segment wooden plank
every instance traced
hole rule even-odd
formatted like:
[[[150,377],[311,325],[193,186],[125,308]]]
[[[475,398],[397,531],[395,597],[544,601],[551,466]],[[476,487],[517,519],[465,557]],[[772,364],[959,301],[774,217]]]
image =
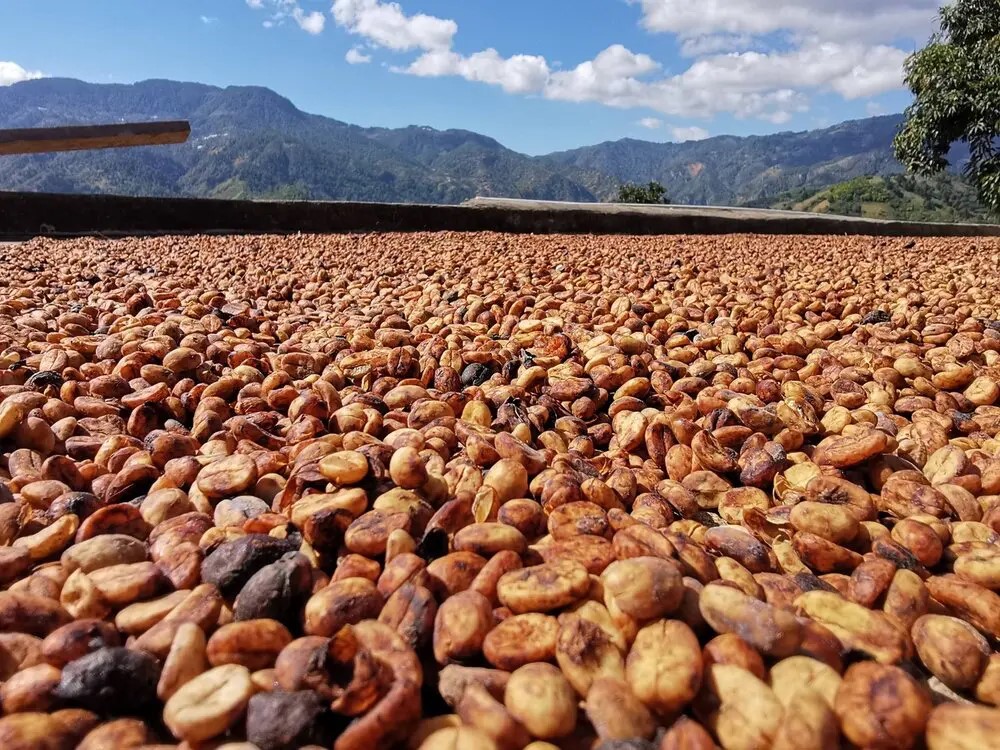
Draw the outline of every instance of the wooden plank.
[[[67,126],[45,128],[35,128],[0,130],[0,155],[23,154],[126,147],[184,143],[190,135],[190,124],[184,121],[151,122],[102,125]]]

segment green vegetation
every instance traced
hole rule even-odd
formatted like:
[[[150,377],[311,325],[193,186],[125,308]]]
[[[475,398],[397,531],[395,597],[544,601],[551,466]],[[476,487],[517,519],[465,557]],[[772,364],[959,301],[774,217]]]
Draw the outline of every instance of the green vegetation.
[[[977,199],[976,189],[967,181],[955,175],[945,174],[929,177],[901,174],[883,177],[875,176],[857,178],[817,190],[802,189],[786,192],[770,203],[756,203],[755,205],[781,209],[872,218],[916,221],[989,223],[997,220]]]
[[[665,204],[670,202],[666,194],[666,190],[659,182],[651,181],[646,185],[637,185],[630,182],[619,187],[616,202],[621,203],[644,204]]]
[[[889,203],[891,195],[884,179],[878,178],[874,179],[862,177],[828,187],[827,193],[831,204],[844,205],[856,205],[868,202]]]
[[[912,55],[906,63],[906,82],[916,98],[906,112],[906,122],[894,142],[896,156],[907,168],[917,174],[930,175],[943,171],[948,164],[947,153],[954,142],[961,141],[969,145],[970,157],[963,171],[978,190],[981,202],[1000,214],[1000,40],[1000,0],[957,0],[939,11],[940,30],[925,48]]]

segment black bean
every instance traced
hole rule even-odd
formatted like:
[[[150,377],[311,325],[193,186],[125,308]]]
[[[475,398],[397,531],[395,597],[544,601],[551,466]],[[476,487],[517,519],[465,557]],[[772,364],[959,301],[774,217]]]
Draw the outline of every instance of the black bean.
[[[71,662],[63,668],[61,679],[55,691],[59,698],[103,715],[139,714],[157,701],[156,688],[160,676],[161,666],[153,656],[143,651],[116,647],[97,650]]]
[[[264,534],[250,534],[221,545],[206,557],[201,566],[202,580],[216,585],[224,596],[228,597],[236,595],[256,572],[266,565],[275,562],[288,552],[294,551],[295,547],[286,539],[277,539]]]

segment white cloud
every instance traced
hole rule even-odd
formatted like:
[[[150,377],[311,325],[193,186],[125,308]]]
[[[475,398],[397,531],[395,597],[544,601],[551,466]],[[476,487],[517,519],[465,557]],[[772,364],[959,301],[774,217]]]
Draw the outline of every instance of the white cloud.
[[[621,45],[612,45],[598,54],[593,60],[581,63],[571,70],[555,72],[550,77],[544,91],[547,98],[572,101],[597,101],[613,106],[634,106],[628,103],[642,96],[642,91],[647,84],[640,82],[639,77],[656,70],[661,66],[647,55],[634,53]]]
[[[263,22],[263,26],[268,29],[283,25],[286,20],[291,19],[304,31],[313,35],[318,35],[324,30],[326,21],[325,15],[319,11],[306,11],[301,8],[297,0],[246,0],[247,5],[251,8],[257,10],[267,10],[271,15]]]
[[[369,63],[372,59],[371,55],[366,54],[358,47],[353,47],[345,54],[345,59],[348,63],[353,65]]]
[[[24,81],[42,78],[44,74],[38,71],[30,71],[11,61],[0,61],[0,86],[7,86]]]
[[[649,32],[672,34],[682,55],[693,60],[685,69],[666,72],[654,57],[614,43],[590,59],[566,68],[528,50],[507,56],[492,48],[471,52],[456,50],[457,22],[403,8],[416,0],[332,0],[331,14],[335,24],[363,41],[345,54],[349,64],[370,63],[372,49],[415,53],[406,63],[384,65],[393,72],[424,77],[452,76],[499,87],[507,93],[539,96],[553,100],[596,103],[617,108],[640,108],[671,117],[710,118],[722,113],[780,124],[809,109],[813,96],[833,92],[845,100],[866,99],[900,87],[906,52],[892,44],[902,38],[922,39],[932,28],[939,0],[839,0],[697,0],[626,0],[642,13],[642,24]],[[319,34],[324,28],[324,15],[303,10],[299,0],[245,0],[250,7],[270,11],[264,26],[276,26],[291,18],[308,33]],[[708,135],[702,128],[678,127],[672,129],[676,138],[697,139]]]
[[[332,11],[336,23],[353,33],[364,37],[376,45],[399,51],[418,49],[426,51],[449,50],[458,27],[455,21],[422,14],[407,16],[398,3],[375,0],[334,0]]]
[[[410,66],[403,68],[393,68],[394,72],[403,72],[413,75],[425,77],[459,76],[467,80],[500,86],[507,93],[536,93],[544,87],[550,75],[548,64],[543,57],[524,55],[503,58],[496,50],[491,48],[467,57],[446,49],[428,51],[416,59]]]
[[[549,99],[579,102],[593,102],[620,108],[646,107],[670,116],[709,117],[725,112],[741,117],[755,117],[779,124],[808,108],[809,94],[832,91],[847,99],[869,97],[901,86],[904,51],[883,45],[870,47],[860,43],[835,43],[809,39],[795,50],[769,53],[749,52],[710,56],[695,61],[687,70],[673,76],[653,76],[660,66],[647,55],[635,53],[616,44],[569,71],[550,71],[543,57],[520,56],[504,59],[492,50],[467,57],[448,51],[422,56],[404,72],[426,76],[456,75],[472,80],[500,85],[509,92],[538,93]],[[475,62],[488,62],[490,75],[484,75]],[[530,61],[531,75],[522,75],[524,61]]]
[[[671,129],[671,133],[674,140],[678,142],[693,141],[703,140],[709,137],[709,132],[703,128],[696,126],[690,126],[686,127],[675,127]]]
[[[853,0],[724,0],[628,0],[642,8],[644,27],[653,32],[668,32],[687,37],[719,33],[760,35],[785,30],[807,35],[819,35],[828,40],[851,41],[883,41],[904,37],[923,41],[933,29],[940,0]]]
[[[905,52],[885,45],[870,47],[860,43],[837,43],[808,39],[796,50],[770,53],[750,52],[716,55],[699,59],[683,72],[672,76],[654,77],[661,66],[646,54],[637,54],[620,45],[612,45],[594,58],[566,71],[552,71],[543,57],[522,55],[504,58],[492,49],[466,56],[448,49],[424,53],[409,66],[392,70],[425,77],[455,76],[500,86],[509,93],[539,94],[549,99],[578,102],[594,102],[618,108],[648,108],[670,116],[709,117],[725,112],[744,118],[754,117],[778,124],[786,122],[796,113],[808,110],[809,94],[832,91],[847,99],[869,97],[900,86]]]
[[[764,93],[785,88],[796,90],[809,89],[834,91],[847,99],[866,97],[899,87],[902,82],[902,68],[906,53],[896,48],[883,45],[870,47],[860,43],[824,42],[814,38],[805,41],[798,49],[779,53],[744,52],[710,57],[696,61],[689,69],[674,79],[682,86],[703,88],[708,92],[745,92]]]
[[[202,15],[200,18],[201,22],[206,25],[210,25],[216,23],[219,19],[216,17]]]
[[[637,121],[637,124],[642,127],[653,130],[661,128],[664,124],[662,120],[654,117],[644,117]]]
[[[319,35],[324,29],[326,20],[324,14],[318,11],[310,12],[303,11],[300,7],[297,6],[292,9],[292,16],[301,29],[312,35]]]
[[[682,55],[686,57],[699,57],[720,52],[743,51],[757,47],[757,43],[754,37],[748,34],[703,34],[682,39],[680,50]]]

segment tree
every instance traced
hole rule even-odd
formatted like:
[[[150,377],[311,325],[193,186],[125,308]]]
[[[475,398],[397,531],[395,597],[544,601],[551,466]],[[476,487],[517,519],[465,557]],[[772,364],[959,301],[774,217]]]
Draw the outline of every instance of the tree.
[[[658,182],[652,181],[644,186],[630,183],[620,186],[617,199],[618,203],[651,204],[664,204],[669,202],[665,188]]]
[[[939,11],[940,31],[933,36],[927,46],[909,57],[905,67],[905,78],[916,99],[906,111],[906,122],[894,141],[896,156],[908,169],[918,174],[929,175],[940,172],[949,164],[946,159],[950,146],[957,141],[967,142],[971,157],[965,168],[965,173],[978,190],[981,201],[995,212],[1000,212],[1000,0],[957,0]]]

